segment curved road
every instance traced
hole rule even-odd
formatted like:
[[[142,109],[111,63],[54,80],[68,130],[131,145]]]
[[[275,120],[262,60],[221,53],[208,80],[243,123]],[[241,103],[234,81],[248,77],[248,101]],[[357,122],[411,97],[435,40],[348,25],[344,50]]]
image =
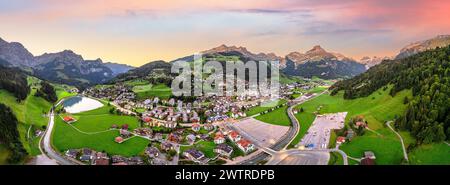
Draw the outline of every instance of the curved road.
[[[74,165],[82,163],[80,162],[75,162],[74,160],[70,160],[56,152],[53,148],[51,144],[51,137],[54,126],[54,119],[55,115],[54,112],[53,107],[52,107],[49,113],[49,122],[47,126],[47,130],[45,131],[44,135],[41,139],[39,147],[42,153],[51,159],[52,159],[56,160],[58,164],[65,165]],[[62,103],[65,99],[61,99],[54,107],[55,107]]]
[[[402,147],[404,156],[404,158],[408,163],[409,161],[406,149],[404,143],[404,142],[400,134],[393,129],[390,124],[391,122],[392,124],[392,121],[388,121],[387,123],[386,121],[386,124],[399,138],[401,142]]]
[[[287,132],[282,138],[278,140],[278,142],[271,146],[270,149],[277,151],[283,150],[287,148],[290,143],[294,140],[298,133],[300,129],[300,125],[298,121],[293,113],[292,109],[296,106],[312,99],[327,92],[328,91],[323,91],[323,92],[312,97],[310,97],[306,99],[302,99],[301,97],[295,100],[293,100],[294,103],[288,107],[287,112],[289,117],[292,124],[292,125]],[[256,155],[251,158],[241,162],[241,163],[238,164],[248,165],[252,165],[256,164],[261,161],[265,160],[270,157],[270,155],[264,152],[259,153],[261,154]]]

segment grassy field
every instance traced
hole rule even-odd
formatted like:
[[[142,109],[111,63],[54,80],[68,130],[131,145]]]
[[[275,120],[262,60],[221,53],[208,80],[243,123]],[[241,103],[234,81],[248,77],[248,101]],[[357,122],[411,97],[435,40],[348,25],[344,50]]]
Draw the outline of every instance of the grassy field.
[[[144,99],[148,98],[157,97],[164,99],[166,99],[170,97],[172,95],[171,88],[164,84],[152,85],[147,84],[145,85],[135,86],[135,88],[133,88],[133,91],[137,94],[137,98],[140,99]]]
[[[290,120],[287,114],[287,106],[281,106],[283,107],[274,110],[274,111],[255,117],[255,119],[256,119],[263,122],[276,125],[286,126],[290,126],[291,124]]]
[[[384,126],[384,121],[391,120],[397,115],[402,115],[405,108],[403,101],[405,96],[411,97],[411,91],[407,90],[398,93],[395,97],[391,97],[388,93],[389,89],[385,91],[379,90],[367,97],[350,100],[343,100],[343,91],[334,96],[324,94],[318,97],[298,106],[303,108],[305,112],[295,115],[300,123],[301,132],[296,137],[293,143],[291,143],[291,147],[300,141],[315,118],[314,112],[318,111],[320,114],[342,112],[348,112],[346,122],[352,117],[359,115],[364,115],[370,128],[381,134],[381,136],[367,131],[364,136],[356,137],[349,143],[344,143],[341,147],[347,154],[353,157],[361,157],[363,152],[369,150],[373,151],[377,157],[376,164],[396,164],[400,163],[402,156],[401,146],[399,140],[394,133]],[[322,106],[320,110],[317,109]]]
[[[250,108],[248,111],[246,111],[247,116],[250,116],[255,115],[262,112],[266,111],[278,105],[284,104],[288,101],[284,99],[281,99],[277,104],[270,102],[263,105]],[[274,105],[271,105],[272,104]]]
[[[128,124],[130,130],[137,128],[140,124],[138,118],[131,116],[123,116],[111,114],[110,115],[109,111],[113,106],[109,105],[105,105],[97,109],[76,114],[71,115],[78,120],[74,123],[71,124],[83,132],[95,132],[104,131],[110,129],[113,124],[120,126],[126,124]]]
[[[43,126],[47,125],[48,118],[44,116],[44,113],[47,113],[52,105],[50,103],[39,97],[35,97],[34,94],[36,91],[36,89],[32,89],[32,91],[26,99],[19,103],[17,102],[15,97],[10,93],[4,90],[0,90],[0,102],[10,107],[16,116],[19,122],[18,129],[20,135],[20,139],[28,153],[32,154],[38,154],[36,151],[38,146],[31,141],[28,141],[27,136],[27,131],[30,125],[42,129]]]
[[[450,146],[444,143],[434,143],[432,144],[424,144],[415,149],[408,154],[409,155],[410,163],[412,164],[419,165],[450,165]]]
[[[134,86],[132,90],[133,92],[138,93],[144,92],[152,90],[153,85],[151,84],[145,84],[147,85],[142,85]]]
[[[134,137],[120,144],[113,141],[115,137],[119,136],[119,131],[115,130],[109,130],[112,124],[120,125],[128,124],[130,130],[131,130],[139,126],[139,122],[137,118],[129,116],[121,116],[109,114],[110,106],[105,106],[98,109],[72,115],[79,120],[72,125],[83,132],[80,132],[68,124],[62,121],[60,117],[55,117],[55,129],[52,138],[52,142],[55,148],[62,152],[74,148],[84,148],[84,147],[93,149],[97,151],[104,151],[112,155],[119,154],[117,155],[131,156],[136,155],[142,152],[149,142],[148,140],[138,137]]]

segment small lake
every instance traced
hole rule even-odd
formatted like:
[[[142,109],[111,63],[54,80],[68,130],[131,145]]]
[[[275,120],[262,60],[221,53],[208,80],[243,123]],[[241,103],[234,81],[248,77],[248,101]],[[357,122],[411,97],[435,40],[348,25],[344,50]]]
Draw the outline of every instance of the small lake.
[[[102,103],[96,100],[90,98],[78,96],[76,96],[68,99],[63,102],[63,106],[65,109],[67,113],[78,113],[93,110],[102,107],[103,105]]]

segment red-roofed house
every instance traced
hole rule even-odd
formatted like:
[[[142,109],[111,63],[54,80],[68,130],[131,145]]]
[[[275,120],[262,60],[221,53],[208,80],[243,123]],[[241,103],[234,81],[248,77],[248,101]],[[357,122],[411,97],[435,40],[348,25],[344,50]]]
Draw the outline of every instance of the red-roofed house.
[[[254,146],[250,141],[243,139],[242,139],[237,142],[238,147],[244,152],[247,153],[253,150],[254,150]]]
[[[143,121],[146,123],[148,123],[152,121],[153,120],[149,117],[143,117]]]
[[[75,118],[74,118],[70,116],[66,116],[63,118],[64,122],[68,123],[72,123],[76,121]]]
[[[228,135],[229,139],[234,142],[236,142],[240,140],[241,140],[241,136],[237,133],[239,132],[233,131],[231,131]]]
[[[216,144],[221,144],[225,142],[225,138],[223,134],[219,132],[218,131],[215,135],[214,142]]]
[[[192,130],[196,132],[198,132],[201,128],[202,127],[198,124],[193,124],[192,126]]]
[[[121,137],[119,136],[115,138],[115,142],[120,143],[121,143],[125,140]]]
[[[345,142],[345,137],[341,136],[339,136],[338,138],[337,136],[336,142],[337,144],[341,144]]]

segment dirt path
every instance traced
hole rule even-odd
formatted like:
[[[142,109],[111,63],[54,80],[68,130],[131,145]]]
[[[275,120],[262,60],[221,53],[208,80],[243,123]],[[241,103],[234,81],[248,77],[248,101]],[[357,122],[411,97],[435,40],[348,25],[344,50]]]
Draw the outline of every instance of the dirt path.
[[[403,139],[400,134],[393,129],[390,124],[393,121],[389,121],[387,122],[386,123],[386,124],[399,138],[401,142],[402,147],[404,156],[404,158],[408,163],[409,161],[407,153]]]

